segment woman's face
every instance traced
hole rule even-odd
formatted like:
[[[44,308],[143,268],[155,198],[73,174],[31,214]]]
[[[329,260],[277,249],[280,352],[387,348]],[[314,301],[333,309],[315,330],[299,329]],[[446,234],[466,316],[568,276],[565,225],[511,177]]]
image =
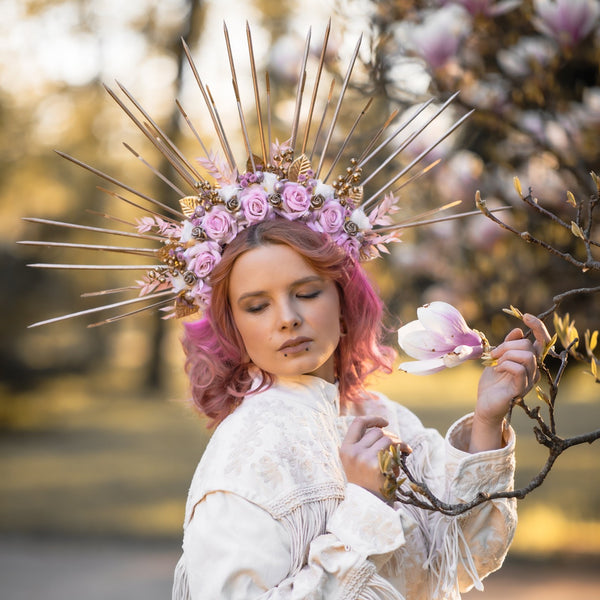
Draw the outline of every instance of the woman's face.
[[[236,260],[230,273],[229,298],[235,323],[240,333],[250,360],[258,367],[274,375],[291,376],[306,374],[317,376],[330,382],[334,382],[334,352],[340,340],[340,306],[338,292],[335,283],[318,275],[298,253],[286,245],[270,244],[251,249],[243,254]]]

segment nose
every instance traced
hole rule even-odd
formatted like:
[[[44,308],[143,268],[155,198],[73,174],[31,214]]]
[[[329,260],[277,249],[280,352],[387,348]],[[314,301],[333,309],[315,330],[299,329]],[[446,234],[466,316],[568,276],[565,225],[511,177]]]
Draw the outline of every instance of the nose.
[[[281,331],[297,329],[302,323],[302,319],[300,315],[291,302],[284,302],[280,308],[279,317],[279,327]]]

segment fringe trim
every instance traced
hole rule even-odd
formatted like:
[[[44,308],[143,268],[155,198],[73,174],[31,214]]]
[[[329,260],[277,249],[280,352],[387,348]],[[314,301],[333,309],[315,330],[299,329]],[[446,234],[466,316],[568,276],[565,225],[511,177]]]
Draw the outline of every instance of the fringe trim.
[[[359,597],[360,600],[404,600],[404,596],[399,593],[389,582],[379,575],[375,574],[370,581],[369,588],[364,590]]]
[[[307,563],[310,544],[317,536],[324,534],[329,517],[339,505],[339,498],[328,498],[299,506],[280,519],[280,521],[287,531],[292,544],[290,548],[290,575],[295,575]]]
[[[430,597],[435,599],[440,598],[460,598],[458,574],[460,565],[471,579],[476,589],[483,591],[483,585],[474,562],[472,554],[462,531],[459,518],[453,517],[440,516],[434,528],[432,535],[432,542],[427,559],[423,565],[423,569],[429,569],[431,575],[430,584]]]
[[[184,556],[182,555],[176,566],[174,574],[174,581],[172,591],[172,600],[191,600],[191,593],[190,595],[186,566],[185,568]]]

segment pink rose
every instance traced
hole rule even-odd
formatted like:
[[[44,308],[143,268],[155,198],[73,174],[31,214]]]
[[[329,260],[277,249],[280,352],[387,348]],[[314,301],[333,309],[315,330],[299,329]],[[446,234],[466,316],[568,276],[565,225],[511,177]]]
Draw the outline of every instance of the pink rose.
[[[321,208],[317,222],[323,232],[330,234],[334,234],[340,231],[343,227],[345,219],[345,209],[337,200],[330,200]]]
[[[188,260],[188,269],[194,272],[197,277],[203,279],[209,275],[221,259],[221,254],[219,244],[212,242],[203,242],[195,245],[186,251],[185,255]]]
[[[267,193],[260,185],[252,185],[242,191],[239,196],[240,197],[241,209],[249,225],[266,220],[271,208],[267,198]]]
[[[208,238],[215,241],[226,243],[232,242],[237,233],[237,228],[235,219],[226,209],[215,207],[202,218],[202,226]]]
[[[282,195],[283,204],[286,210],[281,214],[291,220],[300,218],[307,214],[310,206],[310,196],[305,187],[297,183],[289,182],[285,184]]]

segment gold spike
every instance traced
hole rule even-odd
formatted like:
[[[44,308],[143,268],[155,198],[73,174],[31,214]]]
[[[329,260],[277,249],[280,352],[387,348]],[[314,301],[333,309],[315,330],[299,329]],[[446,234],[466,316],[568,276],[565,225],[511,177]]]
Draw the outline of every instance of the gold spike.
[[[163,214],[159,213],[148,208],[142,206],[130,200],[111,190],[109,190],[100,186],[96,186],[98,190],[103,192],[130,205],[143,211],[153,215],[165,221],[176,225],[180,225],[180,220],[176,220]],[[181,214],[181,218],[184,216]],[[155,238],[158,239],[163,239],[161,238]]]
[[[136,151],[127,143],[123,142],[123,144],[127,150],[128,150],[156,175],[159,178],[181,196],[185,196],[185,193],[165,176],[157,169],[149,163]]]
[[[72,264],[39,263],[38,263],[28,264],[27,267],[38,268],[56,269],[75,270],[146,270],[146,271],[154,269],[161,265],[156,264],[150,265],[94,265]]]
[[[413,175],[392,191],[394,195],[402,189],[413,182],[421,177],[440,164],[443,159],[439,158],[432,163],[423,168],[422,170],[417,173]]]
[[[416,112],[405,121],[374,150],[362,157],[358,162],[358,166],[362,167],[375,156],[410,124],[414,121],[414,119],[434,101],[434,98],[430,98],[419,107]],[[378,136],[383,132],[379,131]],[[385,124],[383,129],[387,128]]]
[[[256,170],[253,160],[253,155],[247,130],[246,123],[241,103],[237,78],[230,42],[228,30],[224,21],[223,25],[225,40],[232,78],[232,82],[236,99],[237,107],[245,145],[247,154],[252,165],[252,171]]]
[[[16,242],[21,245],[34,246],[80,249],[121,253],[131,254],[143,256],[154,255],[158,254],[158,249],[127,247],[105,245],[85,244],[61,242],[43,241],[32,241],[26,240]]]
[[[387,119],[384,123],[376,133],[371,140],[365,147],[364,151],[357,160],[357,164],[361,166],[365,157],[367,156],[380,137],[383,133],[396,117],[399,113],[399,109],[394,109],[390,114]]]
[[[213,122],[213,126],[218,137],[227,160],[232,171],[236,170],[236,164],[219,117],[211,97],[208,88],[204,86],[192,57],[190,50],[185,40],[181,38],[182,43],[186,57],[190,66],[209,112],[210,117]]]
[[[306,79],[306,67],[310,48],[311,32],[311,28],[309,27],[305,43],[305,47],[302,61],[298,81],[295,106],[290,143],[290,147],[294,152],[297,134],[302,101]]]
[[[319,124],[316,134],[312,150],[310,156],[310,160],[312,161],[317,145],[318,140],[323,126],[327,112],[331,102],[333,96],[333,92],[335,84],[335,80],[333,77],[330,87],[328,96]]]
[[[330,18],[327,25],[324,37],[318,68],[312,95],[306,123],[303,141],[301,149],[301,154],[305,153],[312,121],[313,113],[322,72],[331,28],[331,18]]]
[[[173,152],[165,152],[164,148],[165,146],[161,139],[155,135],[148,124],[141,123],[133,113],[117,95],[115,92],[105,85],[104,87],[113,99],[132,121],[149,140],[167,159],[173,167],[192,188],[196,190],[196,181],[185,169],[186,165],[181,163],[179,159],[175,160]],[[131,101],[137,106],[139,106],[128,92],[119,84],[121,88]]]
[[[201,146],[205,156],[209,157],[209,153],[197,131],[186,112],[180,102],[176,99],[175,101],[178,108],[188,126]]]
[[[107,213],[102,212],[91,209],[85,209],[86,213],[101,217],[111,221],[117,222],[128,226],[136,230],[137,226],[135,223],[113,216]]]
[[[471,110],[457,121],[440,137],[403,169],[369,198],[363,205],[363,210],[367,211],[378,197],[396,182],[401,177],[424,158],[430,152],[445,139],[465,121],[475,110]],[[363,183],[366,183],[366,179]]]
[[[262,155],[262,163],[265,164],[268,162],[263,126],[259,92],[254,53],[250,27],[248,22],[246,20],[246,31],[251,70],[255,100],[258,127],[261,145]]]
[[[23,220],[29,222],[58,226],[106,234],[116,235],[135,238],[157,241],[162,242],[165,238],[157,236],[139,233],[128,232],[95,227],[69,223],[37,218],[24,217]]]
[[[338,100],[332,119],[322,152],[317,170],[315,176],[318,179],[335,127],[350,78],[360,47],[362,39],[362,33],[359,37],[352,56],[344,79]]]
[[[86,292],[79,295],[83,298],[102,296],[107,295],[126,292],[135,290],[139,290],[139,287],[131,285],[132,286],[126,286],[124,287],[101,290],[93,292]]]
[[[102,321],[90,324],[87,325],[87,328],[92,328],[115,322],[130,316],[137,314],[163,306],[172,302],[172,298],[165,300],[151,304],[147,306],[115,316],[106,319]]]
[[[457,95],[457,91],[440,107],[436,111],[433,116],[428,119],[424,124],[415,131],[401,144],[380,164],[378,168],[371,172],[369,176],[365,179],[363,183],[366,184],[378,174],[382,170],[416,138],[447,108]],[[422,106],[421,109],[407,121],[407,123],[403,125],[402,129],[408,124],[414,121],[415,117],[423,110]]]
[[[267,101],[267,107],[268,129],[268,163],[272,163],[272,149],[271,122],[271,97],[270,80],[268,70],[265,74],[265,78]]]
[[[172,289],[164,291],[123,301],[98,307],[92,308],[49,319],[29,325],[28,328],[32,328],[76,317],[94,313],[135,303],[168,295],[174,297],[173,290]]]
[[[56,150],[55,151],[58,155],[76,164],[110,182],[128,191],[141,198],[161,207],[164,210],[178,217],[184,217],[181,213],[166,205],[142,193],[112,177],[93,167],[75,158],[60,151]]]
[[[288,169],[287,175],[287,179],[292,182],[297,182],[300,175],[305,175],[311,169],[311,165],[309,160],[305,155],[301,155],[293,161]]]
[[[357,117],[345,139],[340,146],[337,154],[332,163],[328,172],[323,179],[323,183],[325,183],[331,174],[337,164],[350,140],[354,132],[360,121],[369,109],[373,101],[373,98],[370,98],[365,106],[362,110]]]
[[[117,84],[130,101],[151,125],[145,124],[151,136],[160,138],[170,150],[173,156],[177,158],[178,161],[188,169],[190,174],[202,181],[205,181],[193,166],[186,158],[169,137],[156,123],[135,98],[121,83],[117,82]]]
[[[417,221],[382,227],[378,227],[375,231],[378,233],[383,233],[426,225],[459,219],[472,216],[482,215],[481,211],[475,210],[437,218],[421,221]],[[490,210],[490,212],[497,212],[505,210],[509,210],[513,207],[507,206],[495,208]]]

